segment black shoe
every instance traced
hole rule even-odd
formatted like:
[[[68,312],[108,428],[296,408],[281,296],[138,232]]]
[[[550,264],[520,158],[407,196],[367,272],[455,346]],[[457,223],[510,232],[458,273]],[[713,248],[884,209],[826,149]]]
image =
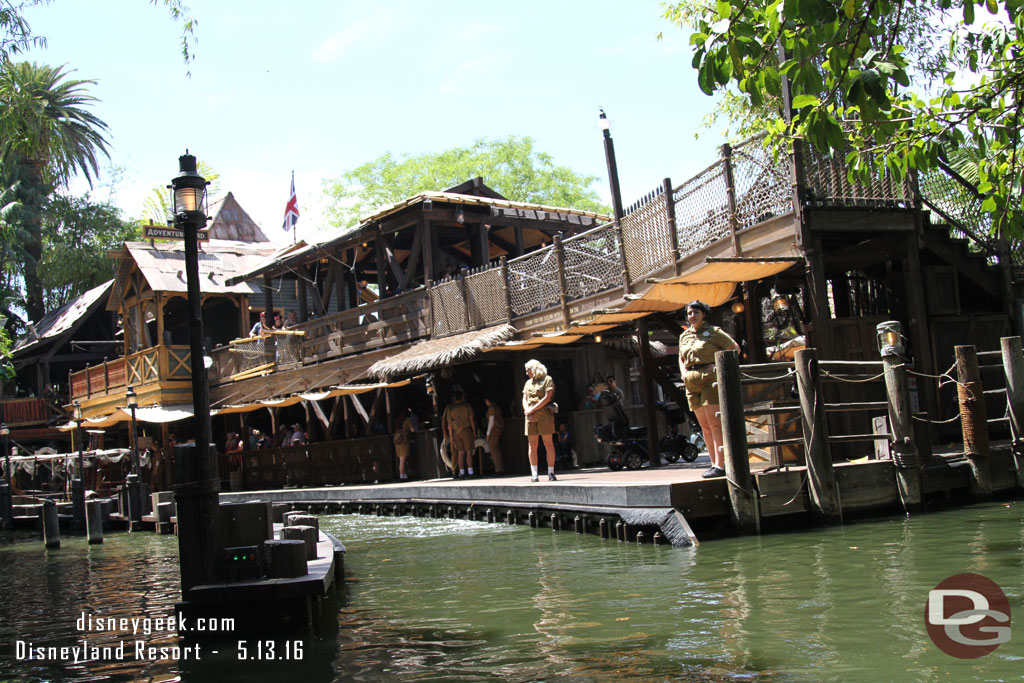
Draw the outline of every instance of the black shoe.
[[[551,481],[556,481],[556,477],[554,473],[553,472],[549,472],[548,475],[548,480]]]
[[[706,479],[715,478],[725,476],[725,470],[716,466],[712,466],[712,467],[705,471],[701,476]]]

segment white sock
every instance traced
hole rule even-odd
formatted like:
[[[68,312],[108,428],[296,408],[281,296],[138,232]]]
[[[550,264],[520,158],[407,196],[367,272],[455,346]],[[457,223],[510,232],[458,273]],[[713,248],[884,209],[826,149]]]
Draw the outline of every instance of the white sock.
[[[548,472],[549,474],[553,474],[555,470],[556,469],[552,466],[549,466],[548,468]]]
[[[533,477],[537,477],[538,475],[538,466],[536,465],[531,465],[531,472]]]
[[[465,470],[462,468],[460,468],[459,472],[460,476],[465,475]]]
[[[474,471],[473,467],[469,467],[468,469],[468,473],[471,477],[472,476],[474,475]]]

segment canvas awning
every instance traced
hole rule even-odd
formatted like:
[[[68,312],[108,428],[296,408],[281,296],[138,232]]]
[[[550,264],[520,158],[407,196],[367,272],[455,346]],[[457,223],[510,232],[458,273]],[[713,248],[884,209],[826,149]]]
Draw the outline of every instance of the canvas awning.
[[[325,390],[304,392],[281,398],[263,399],[249,403],[228,405],[222,408],[211,410],[211,415],[218,415],[249,412],[263,408],[273,408],[290,406],[306,401],[317,401],[339,396],[360,394],[383,388],[393,388],[407,385],[411,382],[410,378],[397,381],[333,386]]]
[[[653,313],[677,311],[691,301],[700,300],[712,307],[722,306],[734,297],[737,283],[757,280],[777,274],[804,260],[799,257],[733,257],[715,258],[709,257],[703,264],[681,275],[653,282],[651,287],[641,295],[625,295],[625,304],[616,309],[595,311],[592,318],[573,322],[567,330],[536,334],[530,340],[513,340],[492,346],[487,350],[531,350],[543,345],[573,343],[588,335],[597,334],[610,328],[642,318]]]

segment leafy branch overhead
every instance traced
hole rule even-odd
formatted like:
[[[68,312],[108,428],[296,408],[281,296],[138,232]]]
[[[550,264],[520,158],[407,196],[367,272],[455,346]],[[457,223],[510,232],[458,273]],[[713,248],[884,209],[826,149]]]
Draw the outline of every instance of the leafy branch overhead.
[[[883,170],[898,178],[913,170],[929,170],[949,160],[953,151],[964,147],[977,149],[979,189],[995,226],[1022,236],[1020,139],[1021,125],[1019,105],[1024,78],[1024,45],[1021,40],[1024,0],[773,0],[694,0],[667,6],[664,16],[678,25],[688,26],[699,87],[706,93],[739,92],[755,110],[769,101],[782,109],[767,126],[780,149],[795,138],[804,138],[822,152],[846,158],[852,176],[862,181]]]

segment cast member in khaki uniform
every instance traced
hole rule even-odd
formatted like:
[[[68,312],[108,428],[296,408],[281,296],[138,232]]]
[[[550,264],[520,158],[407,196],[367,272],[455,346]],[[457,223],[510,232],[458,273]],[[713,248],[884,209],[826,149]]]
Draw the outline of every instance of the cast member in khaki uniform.
[[[679,338],[679,364],[689,406],[694,412],[702,429],[713,466],[703,473],[704,478],[724,476],[724,454],[719,450],[723,443],[721,420],[715,414],[719,399],[716,385],[715,355],[718,351],[727,350],[740,351],[739,346],[731,337],[719,328],[705,321],[710,310],[707,305],[698,300],[687,305],[686,312],[690,325]]]
[[[555,428],[554,411],[551,406],[555,390],[554,381],[547,373],[546,367],[534,358],[525,363],[525,369],[528,379],[524,386],[522,403],[526,420],[525,432],[528,439],[531,470],[531,481],[538,482],[538,439],[543,438],[548,464],[548,481],[556,481],[554,470],[555,458],[553,435]]]
[[[495,473],[500,474],[504,473],[503,455],[501,445],[501,441],[503,429],[503,418],[501,408],[489,397],[485,397],[485,402],[488,407],[485,415],[485,419],[487,423],[487,439],[491,457],[495,467]]]
[[[413,431],[412,423],[410,417],[411,409],[406,409],[399,418],[394,432],[393,439],[397,456],[399,461],[399,478],[402,480],[407,480],[406,462],[410,451],[410,438]]]
[[[470,405],[464,401],[463,391],[456,391],[454,395],[455,401],[446,408],[443,417],[443,422],[447,430],[446,436],[453,461],[453,469],[458,468],[457,478],[465,478],[467,465],[469,476],[474,476],[471,458],[475,448],[474,444],[476,429],[474,414]]]

